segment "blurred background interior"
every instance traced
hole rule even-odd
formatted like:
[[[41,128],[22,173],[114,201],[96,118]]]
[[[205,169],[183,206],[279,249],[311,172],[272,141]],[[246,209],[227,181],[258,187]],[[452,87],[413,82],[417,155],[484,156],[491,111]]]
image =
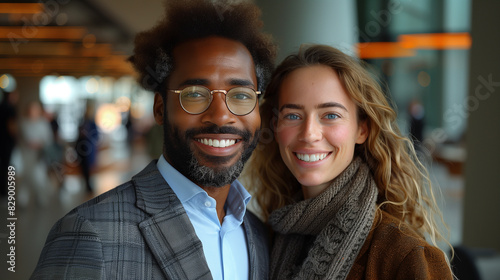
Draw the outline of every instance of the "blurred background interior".
[[[34,268],[48,232],[55,221],[77,205],[126,181],[161,153],[162,136],[152,117],[153,94],[138,87],[133,69],[126,59],[132,53],[135,34],[153,26],[163,15],[163,0],[51,0],[47,1],[2,1],[0,5],[0,48],[1,152],[2,176],[6,176],[8,165],[16,168],[16,274],[7,272],[6,261],[8,233],[6,227],[0,228],[0,279],[27,279]],[[265,30],[273,35],[280,47],[278,62],[299,48],[302,43],[320,43],[335,46],[365,61],[373,75],[379,78],[399,115],[398,121],[403,132],[414,137],[422,161],[429,167],[432,179],[440,193],[438,200],[450,230],[449,241],[457,250],[457,276],[465,275],[460,279],[500,279],[500,140],[500,16],[500,1],[472,0],[290,0],[284,1],[254,0],[262,9]],[[3,180],[2,185],[1,218],[6,222],[7,198]],[[216,0],[213,4],[223,12],[229,8]],[[449,251],[445,243],[440,243],[444,251]]]

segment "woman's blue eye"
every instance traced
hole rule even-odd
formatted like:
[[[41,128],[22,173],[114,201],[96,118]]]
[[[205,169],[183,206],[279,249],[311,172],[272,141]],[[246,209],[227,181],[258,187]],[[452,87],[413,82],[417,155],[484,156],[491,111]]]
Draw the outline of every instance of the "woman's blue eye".
[[[339,116],[336,114],[328,114],[324,117],[327,119],[337,119]]]
[[[285,118],[286,119],[292,120],[296,120],[300,119],[299,116],[292,114],[288,114],[290,115],[286,115]]]

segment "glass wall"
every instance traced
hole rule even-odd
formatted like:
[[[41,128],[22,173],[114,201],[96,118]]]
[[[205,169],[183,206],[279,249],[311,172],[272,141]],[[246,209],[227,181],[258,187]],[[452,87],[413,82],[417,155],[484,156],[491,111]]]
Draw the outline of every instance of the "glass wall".
[[[462,140],[466,127],[466,117],[462,117],[466,108],[462,105],[467,97],[468,59],[471,42],[470,35],[470,0],[442,0],[438,1],[426,0],[419,1],[399,0],[358,0],[358,35],[360,43],[358,47],[360,57],[373,66],[374,73],[381,76],[386,82],[388,90],[400,116],[400,126],[407,132],[411,131],[412,108],[414,112],[413,118],[422,118],[422,136],[428,139],[433,139],[433,144],[458,143]],[[378,45],[382,42],[388,44]]]

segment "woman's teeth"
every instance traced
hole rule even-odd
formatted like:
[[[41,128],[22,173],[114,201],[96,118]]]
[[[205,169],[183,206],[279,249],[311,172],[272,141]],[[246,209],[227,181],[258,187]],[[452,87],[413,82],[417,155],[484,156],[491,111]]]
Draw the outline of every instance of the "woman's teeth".
[[[297,153],[296,156],[301,160],[307,162],[313,162],[322,160],[329,154],[327,153],[309,154],[301,154]]]
[[[233,140],[227,139],[228,140],[220,139],[209,139],[203,138],[205,139],[195,139],[199,142],[206,145],[213,147],[218,147],[222,148],[231,146],[235,144],[236,142],[236,140],[232,139]]]

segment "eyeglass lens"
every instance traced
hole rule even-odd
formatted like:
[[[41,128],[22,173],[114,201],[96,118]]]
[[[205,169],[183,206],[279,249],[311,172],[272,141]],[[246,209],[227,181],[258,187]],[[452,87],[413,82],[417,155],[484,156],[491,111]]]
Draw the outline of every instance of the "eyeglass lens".
[[[196,86],[190,86],[182,90],[180,94],[180,101],[181,105],[188,113],[195,114],[199,114],[205,111],[211,104],[213,97],[210,90],[204,87]],[[249,88],[241,87],[237,87],[228,91],[225,97],[226,105],[231,112],[236,115],[245,115],[250,113],[255,108],[257,101],[257,95],[255,91]]]

